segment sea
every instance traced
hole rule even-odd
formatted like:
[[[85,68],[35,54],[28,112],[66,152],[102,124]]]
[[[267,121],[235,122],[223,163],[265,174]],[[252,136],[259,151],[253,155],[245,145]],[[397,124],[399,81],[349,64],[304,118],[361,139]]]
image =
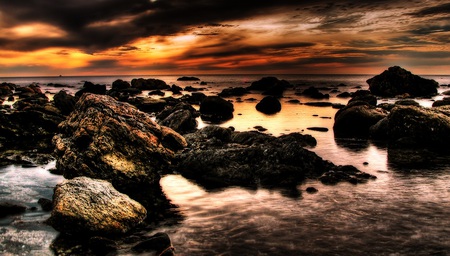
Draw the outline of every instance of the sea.
[[[177,255],[389,255],[450,255],[450,160],[433,166],[403,168],[389,162],[386,145],[365,140],[335,138],[333,132],[334,116],[338,110],[334,108],[310,106],[303,103],[322,101],[345,104],[349,99],[335,97],[342,92],[351,92],[368,88],[366,81],[374,75],[270,75],[289,81],[295,88],[287,90],[281,100],[283,110],[273,115],[266,115],[256,111],[255,105],[263,96],[256,92],[240,97],[229,98],[234,104],[234,118],[218,125],[233,128],[238,131],[250,131],[262,126],[266,133],[276,136],[296,132],[312,135],[318,141],[317,146],[308,148],[321,157],[338,165],[353,165],[365,172],[375,175],[377,179],[364,184],[340,183],[336,185],[324,185],[316,180],[308,180],[297,186],[297,192],[261,188],[255,189],[234,186],[220,189],[209,190],[177,174],[165,175],[161,180],[161,185],[168,198],[175,204],[182,219],[157,225],[152,233],[165,232],[170,236]],[[53,255],[50,245],[59,234],[44,223],[50,213],[41,211],[37,201],[40,197],[51,198],[54,186],[65,178],[52,174],[48,170],[55,166],[54,162],[45,165],[29,168],[13,165],[0,168],[0,200],[13,200],[38,209],[21,214],[0,219],[0,255]],[[0,83],[8,82],[23,86],[37,83],[50,99],[61,89],[73,94],[81,88],[85,81],[107,85],[108,90],[114,80],[121,79],[129,82],[134,78],[153,78],[183,87],[190,86],[201,89],[206,95],[214,95],[229,87],[245,87],[267,75],[197,75],[205,84],[193,81],[177,81],[180,75],[154,76],[39,77],[13,78],[0,78]],[[444,98],[443,92],[450,89],[450,75],[422,76],[435,80],[440,84],[439,95],[431,98],[414,99],[424,107],[431,107],[433,101]],[[321,92],[331,94],[329,99],[315,100],[295,93],[311,86],[319,88]],[[399,99],[394,98],[378,99],[378,103],[393,103]],[[311,126],[328,128],[328,132],[308,130]],[[128,250],[118,250],[117,255],[135,255]],[[306,187],[315,187],[319,192],[311,194],[306,192]],[[198,118],[199,128],[210,125]],[[290,103],[291,99],[297,99],[301,103]],[[144,90],[142,97],[149,97]],[[167,91],[165,97],[172,94]]]

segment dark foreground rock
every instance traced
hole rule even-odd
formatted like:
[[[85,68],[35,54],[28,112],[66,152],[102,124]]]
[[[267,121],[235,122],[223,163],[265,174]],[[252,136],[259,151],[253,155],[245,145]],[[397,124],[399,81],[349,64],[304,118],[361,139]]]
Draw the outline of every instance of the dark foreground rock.
[[[53,199],[54,205],[49,222],[55,229],[63,233],[74,234],[82,234],[87,236],[98,235],[108,236],[126,233],[139,224],[146,218],[147,211],[142,205],[116,190],[109,182],[85,177],[79,177],[71,180],[64,181],[56,186]]]
[[[67,119],[59,125],[60,134],[56,135],[53,139],[58,157],[55,168],[62,171],[66,178],[72,178],[82,176],[108,180],[120,191],[134,191],[138,192],[140,188],[154,187],[159,189],[160,172],[170,164],[176,150],[183,148],[186,144],[183,137],[169,128],[156,124],[149,115],[126,103],[119,102],[108,96],[89,94],[84,94],[77,103],[76,108]]]
[[[158,124],[169,127],[179,133],[182,134],[195,131],[197,127],[197,123],[196,118],[199,114],[192,106],[184,102],[182,102],[174,106],[168,106],[161,112],[156,116]]]
[[[224,128],[217,127],[206,133],[202,129],[193,134],[186,135],[190,147],[177,154],[177,160],[174,169],[186,177],[194,180],[206,187],[217,187],[235,185],[254,187],[260,186],[271,187],[292,187],[308,178],[316,179],[325,173],[337,170],[337,166],[321,158],[303,147],[311,142],[310,136],[295,133],[278,137],[251,132],[240,133]],[[354,179],[354,174],[346,177],[340,177],[339,181]]]
[[[367,80],[369,87],[370,91],[375,95],[387,97],[393,97],[399,95],[407,94],[414,97],[436,95],[437,91],[438,83],[435,81],[430,79],[426,79],[416,75],[414,75],[410,72],[398,66],[394,66],[389,68],[379,75]]]

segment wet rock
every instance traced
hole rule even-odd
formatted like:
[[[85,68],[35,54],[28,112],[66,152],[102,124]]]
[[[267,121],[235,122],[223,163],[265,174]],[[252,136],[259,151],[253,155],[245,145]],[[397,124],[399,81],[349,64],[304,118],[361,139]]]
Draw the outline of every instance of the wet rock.
[[[194,92],[190,94],[192,95],[185,95],[180,99],[183,101],[187,102],[191,104],[198,105],[207,97],[204,93],[198,92]]]
[[[335,122],[333,128],[335,137],[347,137],[351,138],[368,137],[370,127],[375,124],[380,120],[387,116],[389,114],[384,109],[378,108],[366,102],[361,101],[357,101],[349,104],[344,108],[338,111],[335,116]]]
[[[388,117],[388,127],[387,131],[390,141],[396,141],[407,138],[417,146],[423,146],[432,148],[447,149],[450,142],[450,116],[449,109],[445,107],[426,108],[414,106],[396,106],[390,113]]]
[[[184,77],[180,77],[176,80],[179,81],[200,81],[200,79],[196,77],[182,76]]]
[[[366,90],[359,90],[355,92],[354,92],[351,99],[349,100],[348,104],[352,102],[362,101],[367,103],[373,106],[376,106],[377,104],[377,99],[370,91]]]
[[[181,92],[183,89],[180,87],[174,84],[173,84],[170,89],[167,90],[171,91],[174,95],[178,95],[182,93]]]
[[[92,82],[86,81],[84,84],[82,89],[77,92],[76,92],[75,96],[79,98],[80,97],[85,93],[91,93],[95,94],[104,95],[106,94],[106,85],[94,84]]]
[[[232,88],[228,88],[221,90],[223,91],[219,93],[218,96],[223,97],[241,96],[246,95],[248,92],[247,88],[241,87],[236,87]]]
[[[113,240],[104,237],[98,236],[94,236],[89,239],[88,246],[90,250],[91,251],[96,255],[110,255],[115,252],[117,251],[118,247],[117,243]]]
[[[395,105],[400,105],[409,106],[407,105],[415,106],[419,107],[420,105],[417,101],[410,99],[403,99],[398,101],[397,102],[396,100]]]
[[[53,98],[55,107],[59,109],[63,115],[67,115],[71,113],[74,109],[74,107],[76,103],[76,98],[65,91],[63,90],[62,90],[55,94]]]
[[[44,198],[40,198],[38,201],[38,204],[41,205],[42,210],[45,211],[51,211],[53,208],[53,204],[52,200]]]
[[[142,205],[116,190],[109,182],[101,180],[84,177],[79,177],[71,180],[67,180],[59,184],[55,187],[53,200],[54,205],[49,222],[56,230],[66,234],[82,234],[86,236],[98,235],[107,236],[126,233],[142,222],[146,217],[147,211]]]
[[[25,212],[27,208],[24,206],[20,204],[10,202],[0,201],[0,218],[2,218],[9,215],[13,215],[20,214]]]
[[[172,245],[170,238],[166,233],[160,232],[158,233],[157,233],[151,237],[144,241],[140,242],[131,249],[135,252],[141,253],[146,252],[152,252],[152,251],[156,253],[156,255],[164,255],[166,256],[171,255],[175,255],[174,251],[175,251],[174,247]]]
[[[307,129],[309,130],[323,132],[328,132],[329,129],[325,127],[308,127]]]
[[[164,96],[165,94],[163,91],[159,90],[155,90],[151,91],[147,94],[150,96],[155,95],[160,96]]]
[[[134,190],[140,187],[149,187],[153,185],[159,188],[160,171],[166,168],[170,163],[175,151],[187,145],[184,138],[169,128],[161,127],[152,120],[151,116],[126,103],[119,102],[108,96],[84,94],[77,103],[75,111],[59,126],[60,134],[56,135],[53,139],[58,157],[56,164],[56,168],[63,171],[64,177],[69,178],[84,176],[108,180],[120,191]]]
[[[281,105],[280,101],[276,98],[272,96],[265,96],[256,106],[256,110],[257,110],[260,112],[267,114],[274,114],[281,111]]]
[[[158,124],[169,127],[177,132],[182,134],[195,131],[197,127],[197,123],[196,119],[199,115],[197,111],[190,105],[186,103],[182,102],[174,106],[168,106],[161,112],[156,116]]]
[[[125,90],[131,88],[131,87],[130,83],[121,79],[117,79],[119,80],[115,80],[112,84],[112,90]]]
[[[161,111],[165,108],[167,104],[166,100],[162,99],[156,99],[145,97],[137,97],[135,98],[129,99],[128,102],[129,103],[135,106],[141,111],[148,113],[157,113]]]
[[[352,95],[348,92],[344,92],[339,94],[335,97],[342,98],[350,98],[351,96]]]
[[[327,99],[329,98],[329,94],[325,94],[321,93],[318,89],[312,86],[307,89],[306,89],[300,94],[303,95],[308,96],[308,97],[316,99]]]
[[[434,102],[433,101],[432,107],[437,107],[450,105],[450,97],[446,97],[441,100],[438,100]]]
[[[200,113],[203,120],[209,121],[213,123],[219,123],[230,119],[233,117],[234,107],[232,103],[218,96],[208,96],[201,102],[200,107]]]
[[[10,83],[9,83],[4,82],[0,84],[0,96],[12,96],[13,94],[13,92],[18,86],[14,84]]]
[[[307,189],[306,187],[306,192],[310,194],[313,194],[318,192],[318,189],[317,189],[313,187],[308,187]]]
[[[371,175],[360,171],[354,166],[347,165],[345,166],[339,166],[331,170],[324,173],[319,179],[322,183],[330,185],[338,184],[337,183],[342,181],[346,181],[353,184],[365,183],[370,179],[376,179],[376,176]]]
[[[132,88],[135,88],[141,90],[163,90],[170,89],[170,86],[166,84],[167,83],[159,79],[151,79],[153,78],[147,79],[139,78],[137,79],[132,79],[131,84]]]
[[[265,77],[261,79],[252,83],[247,89],[250,90],[263,91],[263,95],[281,96],[286,89],[292,87],[292,85],[288,82],[284,80],[279,80],[278,78],[274,77]]]
[[[236,185],[254,187],[261,185],[267,187],[292,187],[307,178],[319,178],[324,172],[338,168],[331,163],[322,159],[312,152],[302,147],[311,142],[306,138],[312,137],[295,133],[278,137],[261,134],[257,132],[232,132],[231,141],[212,138],[205,139],[203,143],[198,141],[187,149],[179,153],[173,168],[186,177],[194,180],[205,187],[211,188]],[[216,143],[207,143],[213,141]]]
[[[369,87],[370,91],[375,95],[387,97],[393,97],[397,95],[401,95],[406,93],[414,97],[436,95],[437,91],[438,83],[435,81],[430,79],[426,79],[416,75],[414,75],[410,72],[398,66],[394,66],[389,68],[379,75],[367,80]]]

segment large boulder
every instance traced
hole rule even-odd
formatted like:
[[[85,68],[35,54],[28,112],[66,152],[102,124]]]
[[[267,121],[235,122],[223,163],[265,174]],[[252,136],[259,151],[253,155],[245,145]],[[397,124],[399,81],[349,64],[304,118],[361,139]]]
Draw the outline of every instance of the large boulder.
[[[60,134],[56,135],[53,140],[56,146],[57,159],[56,168],[63,172],[64,177],[69,178],[84,176],[108,180],[121,192],[136,189],[153,185],[159,187],[160,173],[170,164],[176,150],[183,148],[186,144],[183,137],[169,128],[160,126],[152,120],[151,116],[141,111],[127,103],[119,102],[108,96],[89,94],[84,94],[76,104],[76,108],[67,119],[59,125]]]
[[[233,117],[234,107],[232,103],[218,96],[208,96],[201,101],[200,108],[201,118],[204,120],[209,121],[213,123],[219,123],[230,119]]]
[[[388,115],[387,111],[381,108],[378,108],[366,102],[362,101],[356,101],[352,102],[345,107],[341,109],[336,113],[335,118],[335,122],[333,128],[335,137],[360,138],[364,138],[369,136],[370,127],[374,125],[379,121]]]
[[[85,82],[82,89],[75,93],[76,98],[77,97],[81,97],[84,93],[91,93],[95,94],[104,95],[106,94],[106,85],[104,84],[95,84],[91,82],[87,81],[85,81]]]
[[[282,106],[279,100],[273,96],[267,96],[261,100],[256,106],[256,110],[257,110],[260,112],[267,114],[274,114],[281,111]]]
[[[303,147],[312,143],[310,136],[295,133],[278,137],[247,132],[239,133],[226,128],[215,127],[207,130],[202,129],[193,134],[186,135],[190,144],[189,148],[177,154],[177,161],[173,168],[184,176],[197,182],[208,188],[239,185],[243,186],[256,187],[261,185],[267,187],[292,187],[309,177],[315,179],[327,172],[336,170],[336,166]],[[347,180],[356,176],[349,174],[338,181]],[[356,181],[363,182],[364,177]]]
[[[83,177],[79,177],[71,180],[67,180],[57,185],[54,191],[53,202],[53,208],[49,222],[56,230],[66,234],[74,234],[86,236],[100,235],[104,236],[108,236],[126,233],[139,224],[147,217],[147,211],[143,206],[126,195],[119,192],[107,181]]]
[[[443,107],[427,108],[409,105],[411,106],[397,106],[392,109],[388,117],[388,137],[392,142],[402,140],[412,141],[417,146],[422,146],[434,148],[448,149],[448,145],[450,144],[450,115],[448,107]]]
[[[379,75],[377,75],[367,80],[369,87],[370,91],[375,95],[387,97],[393,97],[399,95],[407,94],[414,97],[423,96],[428,96],[437,94],[437,90],[438,84],[436,81],[430,79],[426,79],[416,75],[414,75],[410,72],[398,66],[394,66],[389,68]]]

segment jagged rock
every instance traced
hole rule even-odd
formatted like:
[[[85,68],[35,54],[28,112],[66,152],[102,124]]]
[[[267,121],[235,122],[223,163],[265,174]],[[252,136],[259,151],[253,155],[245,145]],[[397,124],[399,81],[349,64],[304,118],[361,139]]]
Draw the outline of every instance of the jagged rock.
[[[78,177],[71,180],[67,180],[59,184],[55,187],[53,199],[54,205],[49,222],[56,230],[66,234],[82,234],[86,236],[99,235],[107,236],[126,233],[138,225],[146,218],[147,212],[143,206],[126,195],[119,192],[108,182],[103,180],[93,179],[86,177]]]
[[[104,95],[106,94],[106,85],[96,84],[91,83],[93,82],[86,81],[84,84],[82,89],[75,93],[75,97],[79,98],[80,97],[85,93],[91,93],[95,94]]]
[[[128,103],[119,102],[108,96],[84,94],[77,103],[76,108],[67,119],[59,125],[60,133],[53,138],[55,144],[58,157],[56,164],[56,168],[63,171],[64,177],[69,178],[84,176],[108,180],[120,191],[134,190],[140,187],[148,187],[153,185],[159,188],[160,171],[166,168],[170,163],[175,151],[187,145],[184,138],[169,128],[161,127],[152,120],[150,115],[140,111]]]
[[[254,187],[261,185],[268,187],[287,187],[294,186],[306,178],[318,178],[325,172],[331,170],[337,170],[333,164],[320,158],[314,153],[303,147],[311,144],[311,136],[302,135],[297,133],[276,137],[255,132],[233,132],[229,129],[223,128],[214,128],[212,133],[206,133],[201,130],[192,135],[186,135],[190,147],[177,154],[177,160],[174,170],[208,188],[238,185]]]
[[[232,103],[218,96],[208,96],[200,103],[200,108],[201,118],[204,120],[209,121],[213,123],[219,123],[230,119],[233,117],[234,107]]]
[[[281,111],[281,105],[280,101],[276,98],[272,96],[267,96],[261,100],[256,106],[256,109],[260,112],[267,114],[274,114],[280,111]]]
[[[367,80],[369,87],[370,91],[375,95],[387,97],[393,97],[399,95],[408,94],[414,97],[435,95],[437,92],[438,83],[435,81],[430,79],[426,79],[416,75],[414,75],[410,72],[398,66],[394,66],[389,68],[379,75]]]
[[[196,119],[199,115],[195,109],[190,105],[186,103],[182,102],[172,107],[172,106],[167,107],[161,112],[157,116],[157,122],[161,125],[169,127],[177,132],[182,134],[194,131],[197,127],[197,123]]]

